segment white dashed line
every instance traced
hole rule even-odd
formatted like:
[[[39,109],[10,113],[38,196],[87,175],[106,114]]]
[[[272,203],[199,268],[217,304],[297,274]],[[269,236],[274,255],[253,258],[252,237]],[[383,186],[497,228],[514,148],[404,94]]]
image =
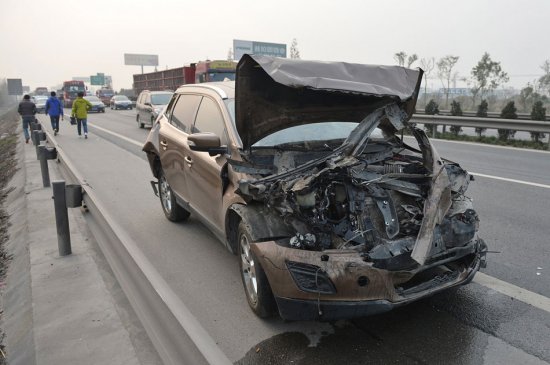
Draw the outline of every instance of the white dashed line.
[[[550,189],[550,185],[543,184],[530,182],[526,181],[507,178],[483,174],[475,172],[468,171],[471,175],[487,178],[510,182],[527,185],[537,187],[545,188]]]
[[[535,307],[550,313],[550,298],[541,295],[522,288],[496,278],[490,276],[480,272],[478,272],[474,278],[473,282],[475,282],[486,287],[494,290],[500,293],[521,301]]]

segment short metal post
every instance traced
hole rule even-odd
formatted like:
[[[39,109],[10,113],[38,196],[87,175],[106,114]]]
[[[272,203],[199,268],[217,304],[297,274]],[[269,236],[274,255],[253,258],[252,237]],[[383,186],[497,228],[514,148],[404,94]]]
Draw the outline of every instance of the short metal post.
[[[39,137],[38,135],[39,131],[37,130],[32,130],[32,141],[35,146],[38,146],[39,144]]]
[[[43,145],[37,146],[39,158],[41,170],[42,175],[43,187],[49,187],[50,185],[50,181],[48,165],[46,151],[46,147]]]
[[[71,245],[68,215],[68,210],[66,205],[65,186],[65,180],[60,180],[58,181],[53,181],[52,184],[53,195],[55,212],[59,255],[64,256],[71,254]]]

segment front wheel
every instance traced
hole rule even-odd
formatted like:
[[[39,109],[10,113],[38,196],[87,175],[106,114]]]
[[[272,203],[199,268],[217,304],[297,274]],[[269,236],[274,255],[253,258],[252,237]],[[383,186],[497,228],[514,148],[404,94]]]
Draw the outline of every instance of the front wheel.
[[[243,284],[248,303],[250,307],[256,315],[262,318],[270,317],[275,313],[276,305],[267,277],[256,256],[251,249],[250,244],[252,241],[248,225],[243,221],[241,221],[238,228],[238,237],[240,258],[239,265]]]
[[[158,181],[159,195],[163,211],[167,219],[174,222],[183,221],[187,219],[190,215],[190,213],[178,204],[176,200],[172,190],[161,168]]]

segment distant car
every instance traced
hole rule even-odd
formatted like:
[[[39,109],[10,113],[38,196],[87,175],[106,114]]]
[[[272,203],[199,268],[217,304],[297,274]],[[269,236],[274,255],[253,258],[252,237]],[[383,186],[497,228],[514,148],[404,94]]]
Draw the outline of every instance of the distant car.
[[[140,93],[136,103],[136,109],[137,113],[136,118],[137,123],[140,128],[144,128],[146,126],[151,127],[158,116],[164,109],[169,102],[173,94],[171,91],[153,91],[145,90]]]
[[[96,96],[91,95],[93,96],[85,96],[84,99],[88,100],[92,105],[92,109],[89,110],[89,112],[98,112],[104,113],[105,111],[105,104]]]
[[[123,95],[116,95],[111,98],[110,103],[110,108],[116,110],[121,109],[125,109],[132,110],[132,102],[127,96]]]
[[[45,112],[46,103],[48,99],[48,97],[39,95],[36,95],[32,97],[32,102],[34,102],[36,106],[37,113],[41,113]]]

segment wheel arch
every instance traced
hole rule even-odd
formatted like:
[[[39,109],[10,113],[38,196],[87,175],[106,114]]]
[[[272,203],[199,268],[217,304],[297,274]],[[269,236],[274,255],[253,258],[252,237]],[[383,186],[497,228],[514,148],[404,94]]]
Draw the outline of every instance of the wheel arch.
[[[254,242],[270,240],[276,238],[291,236],[293,233],[292,227],[284,222],[281,216],[275,214],[272,210],[268,209],[265,205],[256,203],[246,205],[242,204],[234,204],[228,209],[225,222],[227,239],[229,247],[235,255],[238,251],[238,229],[239,223],[243,220],[248,224],[251,238]]]

